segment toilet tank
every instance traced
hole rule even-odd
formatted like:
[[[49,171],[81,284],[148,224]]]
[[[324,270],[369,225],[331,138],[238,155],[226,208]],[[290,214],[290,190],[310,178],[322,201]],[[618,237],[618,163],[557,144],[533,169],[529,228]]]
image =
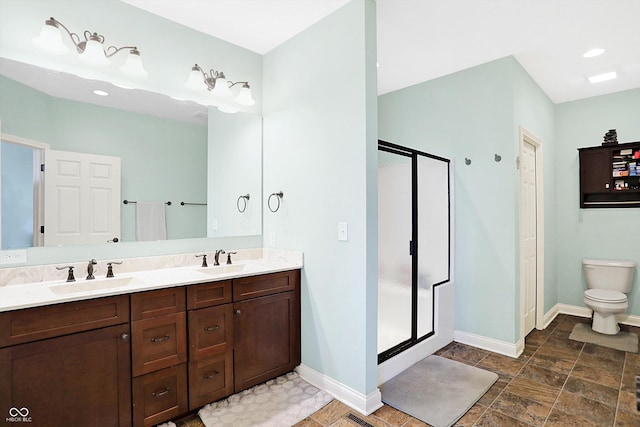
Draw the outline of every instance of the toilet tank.
[[[583,259],[582,263],[586,281],[588,288],[612,290],[625,293],[629,293],[632,286],[636,263],[632,261],[602,260],[596,259]]]

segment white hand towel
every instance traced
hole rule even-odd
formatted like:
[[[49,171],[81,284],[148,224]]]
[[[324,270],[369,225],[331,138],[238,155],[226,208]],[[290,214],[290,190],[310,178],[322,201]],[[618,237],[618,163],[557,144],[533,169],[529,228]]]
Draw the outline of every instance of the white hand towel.
[[[136,207],[136,241],[167,240],[166,226],[165,203],[161,202],[144,202],[138,201]]]

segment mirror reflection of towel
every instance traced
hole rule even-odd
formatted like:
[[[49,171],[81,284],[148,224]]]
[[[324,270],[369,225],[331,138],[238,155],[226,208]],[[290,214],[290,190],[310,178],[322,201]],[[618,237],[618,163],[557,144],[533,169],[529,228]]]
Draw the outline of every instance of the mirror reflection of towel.
[[[136,205],[136,241],[167,240],[166,225],[166,206],[164,202],[144,202],[138,201]]]

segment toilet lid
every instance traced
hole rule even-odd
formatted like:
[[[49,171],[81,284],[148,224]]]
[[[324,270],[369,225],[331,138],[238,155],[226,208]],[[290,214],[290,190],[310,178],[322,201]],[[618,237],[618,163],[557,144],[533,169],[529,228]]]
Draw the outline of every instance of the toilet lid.
[[[617,291],[602,289],[590,289],[585,291],[585,296],[592,300],[596,301],[605,302],[625,302],[627,298],[625,294]]]

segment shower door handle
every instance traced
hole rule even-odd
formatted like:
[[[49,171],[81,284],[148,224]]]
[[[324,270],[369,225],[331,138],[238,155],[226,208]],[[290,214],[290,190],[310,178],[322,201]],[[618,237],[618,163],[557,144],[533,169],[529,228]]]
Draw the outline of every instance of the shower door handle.
[[[409,255],[412,256],[413,256],[415,252],[415,248],[413,240],[409,241]]]

